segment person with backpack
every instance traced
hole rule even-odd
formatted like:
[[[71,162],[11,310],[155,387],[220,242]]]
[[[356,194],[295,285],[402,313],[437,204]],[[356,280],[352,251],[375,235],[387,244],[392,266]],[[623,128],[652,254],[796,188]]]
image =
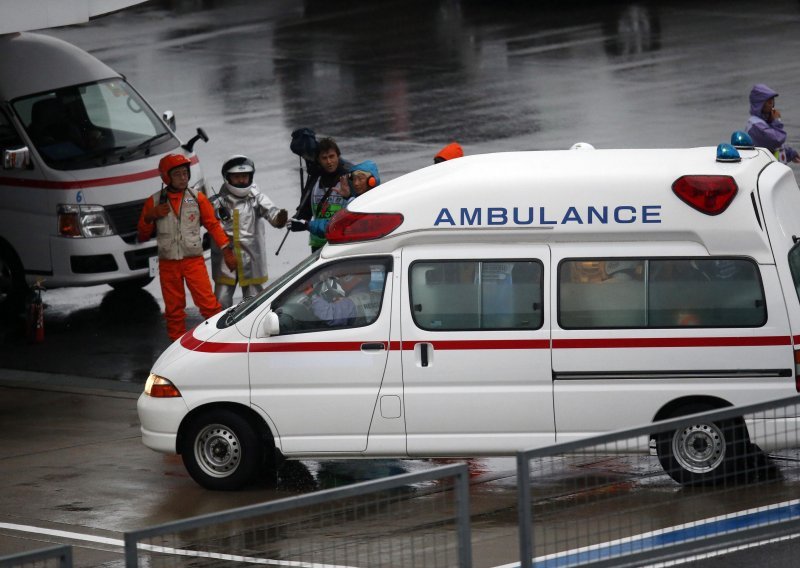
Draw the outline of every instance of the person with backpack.
[[[371,160],[367,160],[354,166],[352,170],[340,184],[340,194],[345,197],[345,206],[354,199],[380,184],[380,178],[377,164]],[[324,239],[331,218],[316,218],[309,221],[302,219],[292,218],[290,222],[290,228],[294,231],[308,230],[313,235]]]
[[[334,138],[327,137],[319,140],[317,151],[314,171],[310,172],[303,191],[304,197],[294,219],[308,221],[330,219],[337,212],[345,206],[349,197],[349,189],[344,190],[342,184],[347,182],[345,177],[350,171],[349,163],[342,159],[340,150]],[[326,239],[310,232],[309,237],[309,243],[312,252],[318,250],[326,243]],[[293,223],[289,226],[291,231],[302,231],[307,230],[307,223]]]

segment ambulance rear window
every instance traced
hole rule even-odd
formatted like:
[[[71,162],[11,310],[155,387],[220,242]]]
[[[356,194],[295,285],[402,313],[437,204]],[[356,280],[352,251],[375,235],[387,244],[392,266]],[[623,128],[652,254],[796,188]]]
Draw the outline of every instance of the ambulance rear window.
[[[752,260],[737,258],[653,259],[619,258],[565,260],[559,264],[558,315],[559,325],[565,329],[712,327],[759,327],[767,322],[767,313],[763,289],[757,265]]]
[[[800,300],[800,242],[790,250],[788,257],[789,264],[798,298]]]
[[[412,264],[410,271],[410,285],[412,312],[415,323],[422,329],[434,331],[453,331],[517,329],[540,329],[543,322],[542,276],[543,270],[541,262],[533,260],[460,260],[456,261],[422,261]]]

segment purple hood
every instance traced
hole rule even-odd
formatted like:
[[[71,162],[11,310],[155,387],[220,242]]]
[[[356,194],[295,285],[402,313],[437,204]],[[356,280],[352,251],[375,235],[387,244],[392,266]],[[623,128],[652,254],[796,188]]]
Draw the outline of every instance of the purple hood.
[[[750,115],[763,118],[761,113],[764,103],[772,97],[778,96],[779,94],[764,84],[755,84],[752,89],[749,96],[750,108]]]

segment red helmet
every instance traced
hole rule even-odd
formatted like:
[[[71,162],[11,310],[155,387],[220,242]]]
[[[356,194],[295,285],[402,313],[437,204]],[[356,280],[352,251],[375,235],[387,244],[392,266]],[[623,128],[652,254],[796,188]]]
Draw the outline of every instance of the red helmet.
[[[171,183],[169,172],[177,167],[186,166],[189,168],[189,172],[191,173],[190,165],[191,163],[189,159],[182,155],[178,154],[168,154],[161,159],[159,163],[159,172],[164,183],[168,185]]]

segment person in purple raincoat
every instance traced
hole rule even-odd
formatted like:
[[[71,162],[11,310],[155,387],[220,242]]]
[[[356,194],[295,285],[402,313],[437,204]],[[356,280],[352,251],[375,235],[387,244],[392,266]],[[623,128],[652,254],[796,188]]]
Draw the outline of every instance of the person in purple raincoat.
[[[800,158],[797,151],[785,144],[787,137],[781,118],[781,113],[775,106],[775,98],[779,94],[764,84],[755,84],[752,89],[749,96],[750,108],[750,116],[747,123],[746,130],[756,147],[764,147],[774,154],[778,160],[784,163],[795,162],[800,162]]]

